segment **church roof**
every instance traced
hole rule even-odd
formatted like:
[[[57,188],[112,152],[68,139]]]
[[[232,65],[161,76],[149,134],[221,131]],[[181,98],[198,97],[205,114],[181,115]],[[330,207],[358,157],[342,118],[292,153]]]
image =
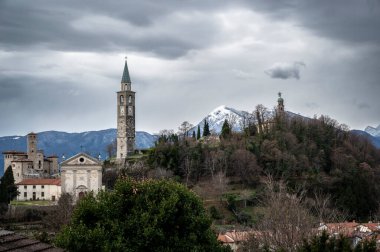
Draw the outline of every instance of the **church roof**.
[[[125,60],[125,64],[122,78],[121,83],[131,83],[131,81],[128,68],[127,61],[128,60]]]
[[[101,162],[97,159],[93,157],[86,153],[82,152],[79,153],[69,158],[62,162],[61,163],[60,165],[62,166],[67,164],[71,161],[75,159],[80,157],[81,156],[85,157],[91,160],[95,163],[99,165],[101,165]]]

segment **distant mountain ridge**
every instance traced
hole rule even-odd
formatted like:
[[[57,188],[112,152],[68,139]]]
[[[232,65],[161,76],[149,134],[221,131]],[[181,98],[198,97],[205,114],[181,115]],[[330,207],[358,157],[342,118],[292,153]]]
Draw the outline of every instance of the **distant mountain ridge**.
[[[375,137],[380,137],[380,123],[376,128],[369,126],[366,127],[364,131],[371,135]]]
[[[107,157],[106,146],[116,139],[116,129],[105,129],[107,130],[92,131],[77,133],[71,133],[55,131],[47,131],[38,133],[38,149],[43,149],[46,156],[53,155],[57,155],[60,161],[63,154],[64,154],[66,158],[76,154],[81,151],[86,152],[95,157],[96,157],[100,154],[103,159]],[[0,138],[0,152],[13,150],[26,152],[26,136],[5,136]],[[136,131],[136,145],[137,149],[147,149],[154,146],[157,137],[146,132],[140,131]],[[4,163],[2,154],[0,154],[0,176],[2,176]]]

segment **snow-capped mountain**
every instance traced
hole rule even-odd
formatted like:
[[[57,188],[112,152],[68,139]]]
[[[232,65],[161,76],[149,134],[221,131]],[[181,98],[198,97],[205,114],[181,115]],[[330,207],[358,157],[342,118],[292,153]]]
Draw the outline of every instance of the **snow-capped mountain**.
[[[220,134],[222,127],[223,124],[226,118],[229,122],[232,122],[232,130],[237,132],[242,130],[242,128],[244,117],[248,117],[248,112],[239,110],[225,106],[226,105],[221,105],[213,110],[194,127],[190,132],[195,131],[196,133],[198,125],[200,126],[201,134],[203,133],[203,128],[205,119],[209,123],[209,127],[211,132],[216,134]]]
[[[47,131],[38,133],[38,149],[43,149],[46,156],[53,155],[57,155],[60,157],[64,154],[67,158],[82,151],[86,152],[95,157],[96,157],[100,154],[103,159],[107,157],[106,146],[116,139],[116,129],[106,129],[108,130],[92,131],[77,133],[72,133],[53,131]],[[27,141],[26,136],[5,136],[0,138],[0,177],[3,173],[3,166],[4,164],[2,152],[11,150],[22,151],[26,152],[26,143]],[[146,132],[136,131],[136,145],[137,149],[147,149],[154,146],[157,137]]]
[[[365,133],[366,132],[371,135],[375,137],[380,137],[380,123],[376,128],[369,126],[368,125],[365,129]]]

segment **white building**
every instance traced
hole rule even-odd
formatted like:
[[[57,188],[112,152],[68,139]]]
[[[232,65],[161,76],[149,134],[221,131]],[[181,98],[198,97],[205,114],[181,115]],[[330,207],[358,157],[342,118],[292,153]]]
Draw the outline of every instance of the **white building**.
[[[100,161],[96,159],[85,153],[80,153],[72,157],[61,163],[61,177],[62,193],[68,193],[72,194],[76,198],[80,198],[87,192],[93,191],[95,195],[102,189],[102,165]]]
[[[53,201],[58,200],[61,194],[61,179],[23,179],[22,181],[16,184],[20,193],[17,197],[17,200],[21,201],[32,200],[51,200]]]

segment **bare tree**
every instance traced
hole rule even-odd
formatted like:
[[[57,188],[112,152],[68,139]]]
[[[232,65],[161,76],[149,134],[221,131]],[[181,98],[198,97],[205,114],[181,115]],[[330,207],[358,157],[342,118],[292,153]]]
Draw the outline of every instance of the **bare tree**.
[[[62,226],[66,225],[70,222],[72,213],[73,213],[74,208],[74,204],[72,195],[68,193],[63,193],[60,198],[59,197],[58,203],[54,210],[50,212],[49,213],[45,218],[44,223],[49,227],[55,231],[59,231],[60,230]]]
[[[185,138],[189,136],[189,132],[194,126],[190,123],[187,121],[185,121],[180,125],[179,130],[179,134],[183,136]]]
[[[257,242],[248,242],[245,246],[245,252],[253,244],[260,244],[269,247],[275,251],[280,250],[291,251],[295,251],[298,245],[302,244],[303,240],[308,238],[312,233],[314,221],[308,210],[304,205],[302,201],[304,195],[304,191],[294,194],[287,192],[286,185],[282,182],[275,182],[271,176],[268,176],[266,183],[266,194],[262,204],[265,208],[264,218],[258,223],[257,228],[260,234],[250,238]]]
[[[117,147],[116,139],[114,140],[109,144],[105,146],[107,147],[105,149],[109,159],[112,159],[110,158],[116,155],[116,151]]]
[[[257,122],[258,126],[258,131],[261,133],[268,133],[269,129],[269,125],[270,113],[266,107],[261,104],[260,104],[256,106],[254,113],[253,113]]]
[[[252,153],[249,151],[245,149],[238,149],[236,150],[235,150],[231,157],[232,165],[234,173],[238,176],[239,176],[242,181],[246,183],[251,183],[258,179],[258,177],[262,169],[261,168],[257,163],[256,156]]]
[[[149,171],[148,172],[147,176],[148,178],[159,179],[165,179],[172,178],[173,176],[173,172],[169,170],[162,168],[158,167],[158,168],[153,169]]]
[[[341,212],[334,208],[331,201],[331,195],[323,193],[321,190],[314,190],[313,193],[313,197],[308,199],[307,199],[306,203],[308,204],[308,208],[311,209],[311,210],[316,217],[320,223],[337,222],[342,222],[347,220],[348,214],[344,212]]]

